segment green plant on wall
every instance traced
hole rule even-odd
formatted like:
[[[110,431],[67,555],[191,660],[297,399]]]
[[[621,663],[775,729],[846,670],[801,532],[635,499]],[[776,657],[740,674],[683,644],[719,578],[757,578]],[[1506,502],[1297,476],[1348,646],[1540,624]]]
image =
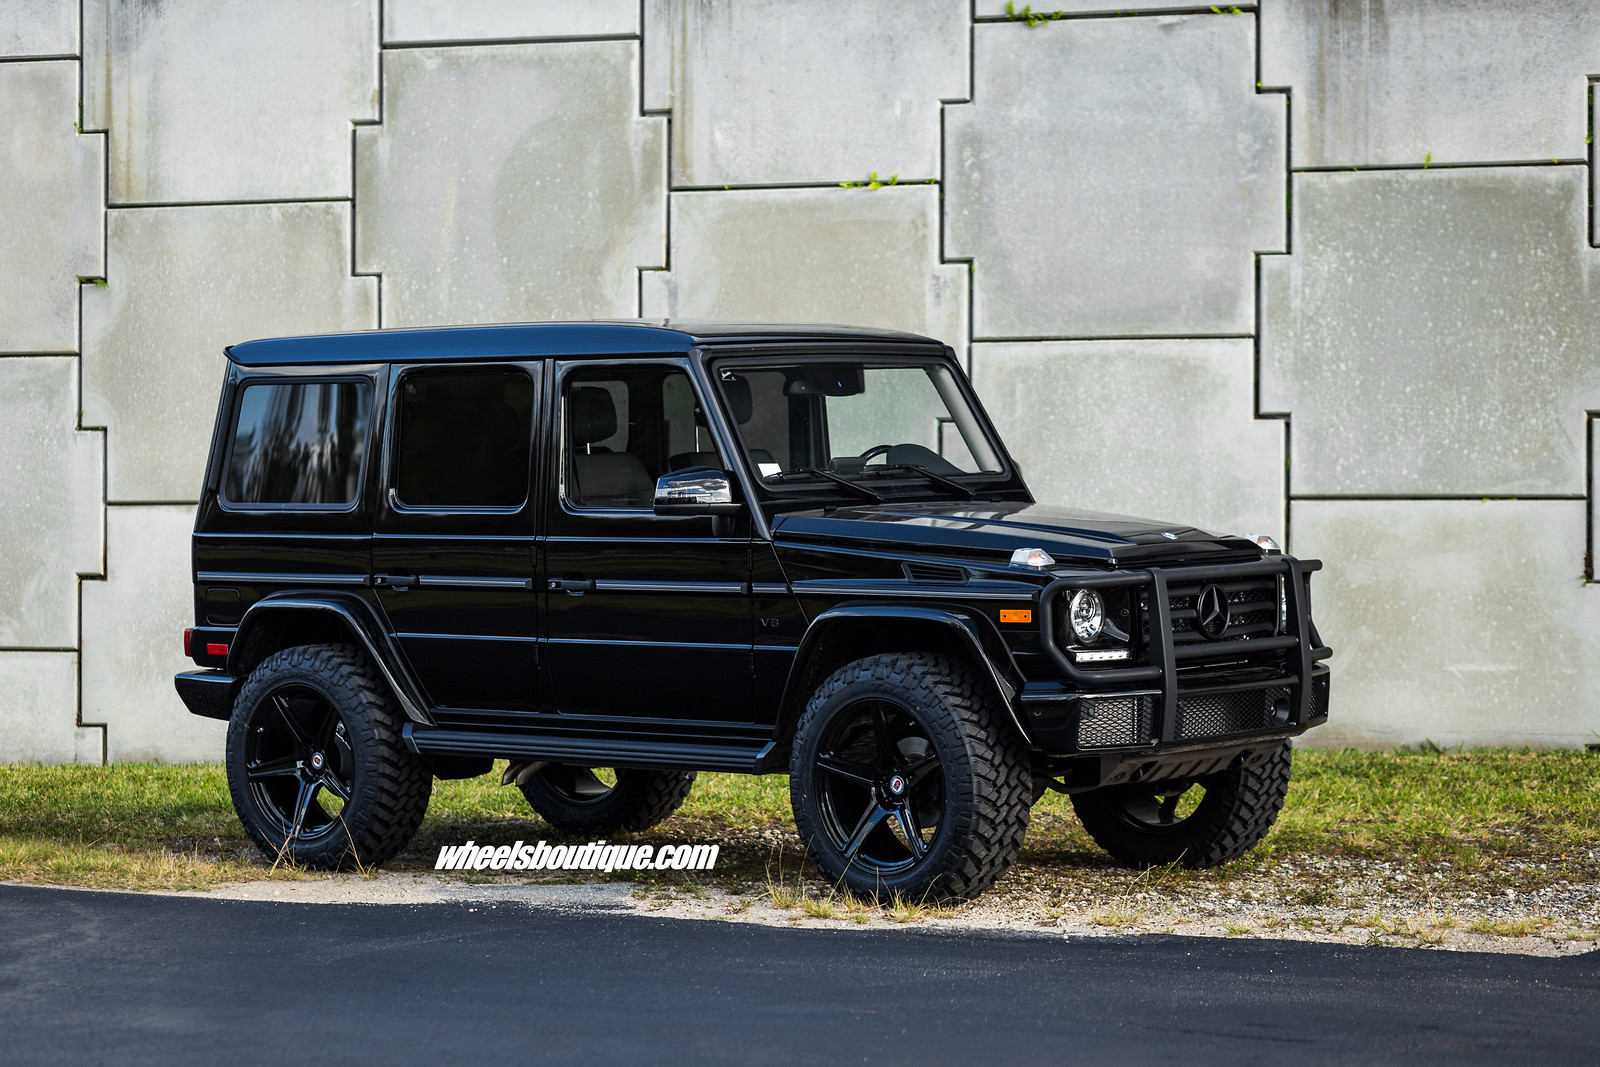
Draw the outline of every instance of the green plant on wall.
[[[1005,9],[1005,15],[1009,20],[1022,22],[1029,27],[1033,28],[1053,20],[1064,18],[1066,13],[1060,9],[1052,13],[1042,12],[1033,12],[1030,5],[1024,5],[1019,11],[1012,0],[1008,0]]]
[[[866,188],[870,190],[874,190],[888,186],[900,185],[898,174],[891,175],[888,179],[880,179],[877,171],[872,171],[866,181],[843,181],[838,184],[844,188]],[[936,180],[930,179],[927,184],[937,184]]]

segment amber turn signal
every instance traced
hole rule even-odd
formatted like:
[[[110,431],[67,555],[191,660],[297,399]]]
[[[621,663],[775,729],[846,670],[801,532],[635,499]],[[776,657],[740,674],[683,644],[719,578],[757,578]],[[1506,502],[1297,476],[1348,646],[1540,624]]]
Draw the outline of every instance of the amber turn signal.
[[[1001,609],[999,614],[1000,622],[1005,623],[1032,623],[1032,609]]]

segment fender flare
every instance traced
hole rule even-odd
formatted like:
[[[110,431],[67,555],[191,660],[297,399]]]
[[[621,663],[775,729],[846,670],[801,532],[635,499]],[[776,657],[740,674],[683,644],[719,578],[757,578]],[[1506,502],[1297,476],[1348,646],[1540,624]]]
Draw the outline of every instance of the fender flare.
[[[337,593],[275,594],[258,601],[245,612],[230,646],[227,669],[229,674],[241,680],[263,657],[250,660],[252,635],[264,620],[273,615],[313,612],[336,617],[357,644],[364,648],[395,696],[408,720],[425,725],[434,725],[427,700],[370,605],[359,596]]]
[[[798,717],[805,695],[800,689],[820,640],[843,622],[859,620],[911,620],[934,624],[947,629],[966,648],[985,683],[1005,707],[1010,720],[1025,745],[1033,746],[1020,714],[1019,697],[1025,682],[1000,634],[986,617],[954,607],[886,603],[845,605],[820,613],[810,624],[792,660],[774,728],[774,740],[780,742],[763,761],[769,764],[788,748],[784,736]],[[764,766],[762,770],[780,770],[779,766]]]

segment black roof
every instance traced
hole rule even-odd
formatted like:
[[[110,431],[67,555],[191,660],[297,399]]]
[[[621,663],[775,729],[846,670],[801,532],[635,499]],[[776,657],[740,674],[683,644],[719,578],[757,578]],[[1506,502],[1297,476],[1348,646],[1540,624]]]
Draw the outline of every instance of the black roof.
[[[370,362],[507,359],[518,358],[682,354],[696,347],[746,343],[801,342],[888,342],[940,344],[931,338],[888,330],[832,325],[679,322],[668,320],[618,320],[604,321],[546,322],[395,329],[244,341],[224,349],[231,361],[242,366],[299,365]]]

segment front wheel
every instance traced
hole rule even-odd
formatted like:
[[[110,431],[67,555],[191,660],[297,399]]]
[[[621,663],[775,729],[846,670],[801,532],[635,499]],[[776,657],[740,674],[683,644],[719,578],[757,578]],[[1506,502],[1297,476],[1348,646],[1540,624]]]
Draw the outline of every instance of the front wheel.
[[[820,873],[831,882],[863,895],[927,900],[972,899],[991,886],[1017,857],[1029,820],[1031,778],[1027,759],[999,709],[974,673],[956,659],[925,653],[868,656],[838,669],[817,688],[797,726],[790,767],[791,800],[799,833]]]
[[[1214,867],[1245,854],[1259,842],[1271,828],[1283,804],[1290,780],[1290,746],[1285,741],[1267,758],[1252,765],[1239,765],[1194,781],[1120,785],[1072,795],[1073,806],[1086,830],[1103,849],[1125,865],[1148,867],[1177,863],[1196,869]]]
[[[560,832],[572,834],[604,834],[622,830],[645,830],[662,822],[685,802],[697,777],[694,771],[591,768],[547,763],[519,781],[520,788],[532,809]]]

